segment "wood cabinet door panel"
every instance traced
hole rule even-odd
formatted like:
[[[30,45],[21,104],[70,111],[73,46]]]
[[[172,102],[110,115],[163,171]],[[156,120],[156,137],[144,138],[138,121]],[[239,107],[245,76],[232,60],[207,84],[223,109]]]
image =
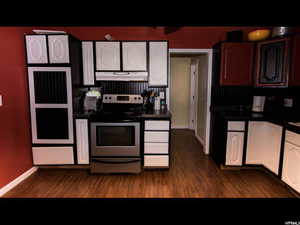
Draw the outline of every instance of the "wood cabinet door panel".
[[[252,81],[253,47],[253,43],[223,43],[221,49],[221,70],[220,85],[233,85],[252,86]]]
[[[300,35],[296,35],[293,40],[293,45],[291,65],[291,70],[289,84],[291,86],[300,86]]]

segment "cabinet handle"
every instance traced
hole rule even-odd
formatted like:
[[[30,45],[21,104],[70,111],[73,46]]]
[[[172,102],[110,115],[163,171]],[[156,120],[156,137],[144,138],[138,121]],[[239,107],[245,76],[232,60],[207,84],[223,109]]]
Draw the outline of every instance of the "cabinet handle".
[[[135,160],[123,161],[105,161],[97,159],[92,159],[93,162],[98,162],[106,164],[124,164],[138,162],[141,160],[139,159]]]
[[[112,74],[117,75],[129,75],[131,73],[127,72],[115,72]]]

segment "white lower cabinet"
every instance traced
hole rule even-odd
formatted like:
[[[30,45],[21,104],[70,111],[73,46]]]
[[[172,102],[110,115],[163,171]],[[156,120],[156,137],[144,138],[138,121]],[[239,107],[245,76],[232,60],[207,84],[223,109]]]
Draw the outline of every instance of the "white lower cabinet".
[[[32,147],[33,157],[33,164],[36,165],[59,165],[70,164],[74,164],[73,150],[73,146],[66,146],[62,147]]]
[[[281,144],[282,132],[282,127],[268,122],[255,122],[249,122],[248,134],[247,149],[246,160],[246,164],[259,164],[263,165],[270,170],[276,174],[278,174],[280,155]]]
[[[144,168],[169,168],[169,150],[170,120],[145,120],[144,145]]]
[[[168,167],[169,165],[169,156],[167,155],[161,155],[163,156],[157,155],[146,155],[144,158],[144,166],[147,167]]]
[[[77,158],[78,164],[89,164],[89,146],[88,127],[88,120],[86,119],[76,119],[76,134],[77,152]]]
[[[243,151],[244,141],[244,133],[242,132],[228,132],[227,135],[226,155],[226,165],[236,165],[241,166],[242,164]]]
[[[300,192],[300,146],[298,146],[292,143],[290,143],[286,141],[284,147],[283,167],[282,168],[282,180],[287,184],[298,192]],[[300,140],[300,135],[295,134],[298,135],[298,140]]]

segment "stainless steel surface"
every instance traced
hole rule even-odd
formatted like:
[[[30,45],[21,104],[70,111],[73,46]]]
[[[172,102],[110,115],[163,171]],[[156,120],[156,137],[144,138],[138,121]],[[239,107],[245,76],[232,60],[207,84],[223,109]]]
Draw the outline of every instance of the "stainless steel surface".
[[[272,37],[283,36],[287,34],[293,33],[292,32],[292,28],[290,27],[274,27],[272,30]]]
[[[91,162],[91,168],[90,172],[93,173],[140,173],[141,171],[141,159],[139,158],[93,158]]]
[[[117,104],[115,103],[122,104],[141,104],[143,103],[143,99],[141,95],[133,95],[127,94],[129,95],[119,94],[104,94],[103,97],[103,103],[112,103]]]
[[[99,156],[97,157],[106,156],[129,156],[133,157],[136,156],[136,157],[140,156],[140,123],[136,122],[128,122],[110,123],[96,122],[92,122],[90,126],[91,136],[91,156]],[[134,126],[134,146],[98,146],[97,143],[97,132],[96,130],[98,126],[108,127],[129,126]]]

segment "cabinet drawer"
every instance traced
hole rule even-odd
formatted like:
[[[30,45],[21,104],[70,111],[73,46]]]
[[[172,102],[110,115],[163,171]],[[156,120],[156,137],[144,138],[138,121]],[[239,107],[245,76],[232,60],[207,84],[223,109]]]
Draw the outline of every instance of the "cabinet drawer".
[[[168,154],[168,150],[169,144],[167,143],[145,143],[144,146],[144,153],[147,154],[147,153],[150,154]]]
[[[169,137],[169,132],[155,132],[145,131],[144,134],[144,141],[147,142],[163,142],[168,143]]]
[[[73,147],[32,147],[33,155],[33,163],[36,165],[51,165],[70,164],[74,164],[73,153]]]
[[[245,129],[245,122],[243,121],[229,121],[228,124],[228,131],[244,131]]]
[[[300,134],[295,133],[287,130],[286,133],[285,140],[296,145],[300,146]]]
[[[152,156],[145,156],[144,159],[144,166],[147,167],[168,167],[169,165],[169,156],[154,156],[150,155]]]
[[[145,130],[169,130],[169,121],[162,121],[150,120],[146,120],[145,123]]]

